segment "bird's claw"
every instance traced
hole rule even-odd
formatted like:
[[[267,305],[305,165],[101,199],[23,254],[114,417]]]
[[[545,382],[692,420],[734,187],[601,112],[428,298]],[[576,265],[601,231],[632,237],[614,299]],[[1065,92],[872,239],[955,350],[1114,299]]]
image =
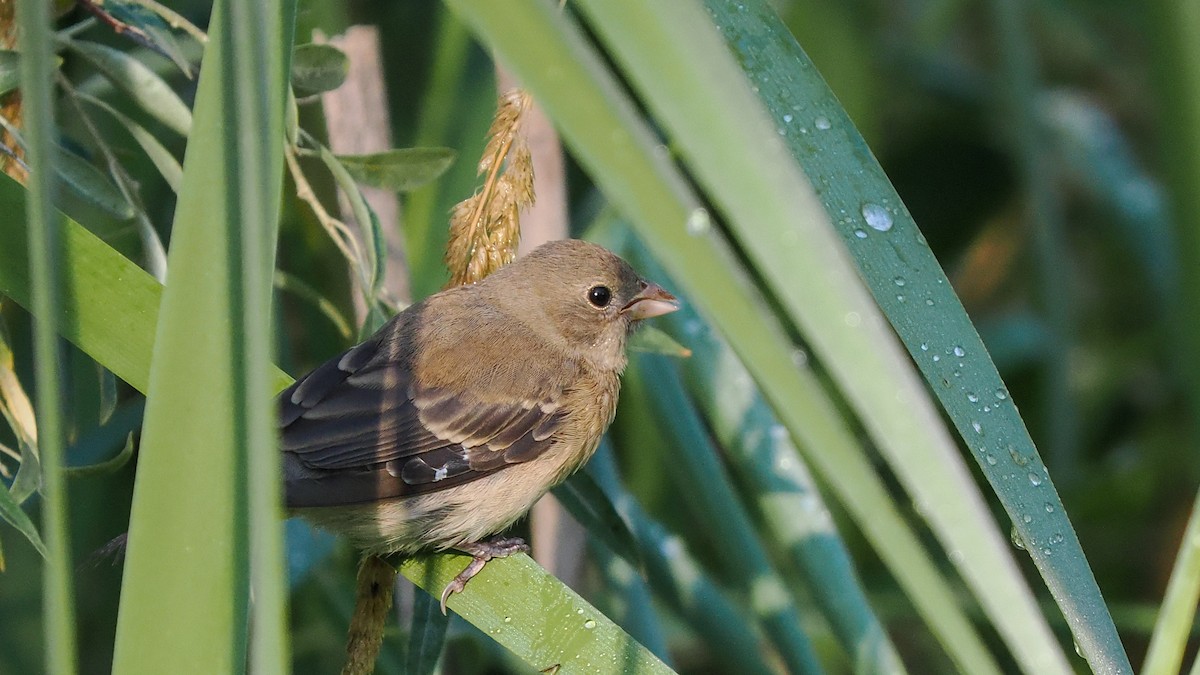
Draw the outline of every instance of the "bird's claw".
[[[502,538],[498,537],[484,542],[475,542],[458,546],[458,549],[473,556],[473,560],[444,589],[440,598],[440,604],[443,615],[447,614],[447,600],[454,593],[463,591],[468,581],[481,571],[490,559],[507,557],[519,552],[527,552],[531,549],[524,540],[516,537]]]

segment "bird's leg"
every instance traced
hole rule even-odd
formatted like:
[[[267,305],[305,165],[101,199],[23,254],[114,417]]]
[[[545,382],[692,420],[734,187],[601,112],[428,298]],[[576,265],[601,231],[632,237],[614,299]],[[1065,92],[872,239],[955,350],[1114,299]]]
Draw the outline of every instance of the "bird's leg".
[[[474,557],[464,570],[455,577],[445,588],[441,595],[441,610],[445,616],[447,612],[446,602],[451,594],[464,590],[466,583],[483,569],[485,563],[494,558],[503,558],[519,552],[527,552],[531,549],[523,539],[515,537],[497,537],[487,541],[475,542],[460,545],[455,548]]]

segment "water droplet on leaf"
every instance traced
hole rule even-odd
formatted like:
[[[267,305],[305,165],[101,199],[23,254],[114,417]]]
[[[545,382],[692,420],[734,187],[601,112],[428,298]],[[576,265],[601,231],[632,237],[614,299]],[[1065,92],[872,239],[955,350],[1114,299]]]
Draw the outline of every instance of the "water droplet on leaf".
[[[864,218],[868,226],[878,231],[884,232],[890,230],[893,225],[893,220],[891,214],[883,207],[873,203],[868,202],[863,204],[861,211]]]

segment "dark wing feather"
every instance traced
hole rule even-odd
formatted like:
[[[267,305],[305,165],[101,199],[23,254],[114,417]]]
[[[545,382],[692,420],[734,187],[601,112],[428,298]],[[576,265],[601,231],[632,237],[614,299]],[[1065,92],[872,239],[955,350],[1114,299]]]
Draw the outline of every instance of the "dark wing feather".
[[[388,358],[380,352],[383,342],[377,337],[324,364],[283,392],[279,397],[282,450],[294,456],[304,470],[288,473],[287,500],[290,507],[341,505],[429,492],[452,487],[492,473],[509,465],[534,459],[549,446],[563,419],[557,400],[561,392],[546,392],[534,399],[480,402],[471,392],[424,389],[414,384],[405,358]]]

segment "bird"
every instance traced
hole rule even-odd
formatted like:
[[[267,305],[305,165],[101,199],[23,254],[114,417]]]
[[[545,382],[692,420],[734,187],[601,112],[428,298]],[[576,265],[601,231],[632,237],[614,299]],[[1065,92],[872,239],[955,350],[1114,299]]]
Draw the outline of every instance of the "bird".
[[[343,536],[363,553],[379,555],[457,550],[472,556],[472,562],[442,591],[440,608],[492,559],[529,550],[523,539],[497,536],[523,516],[542,495],[588,461],[615,415],[628,338],[643,320],[675,311],[680,305],[671,293],[639,276],[627,262],[598,244],[568,239],[549,242],[475,283],[441,291],[401,311],[368,339],[322,364],[278,395],[286,507],[321,528]]]

